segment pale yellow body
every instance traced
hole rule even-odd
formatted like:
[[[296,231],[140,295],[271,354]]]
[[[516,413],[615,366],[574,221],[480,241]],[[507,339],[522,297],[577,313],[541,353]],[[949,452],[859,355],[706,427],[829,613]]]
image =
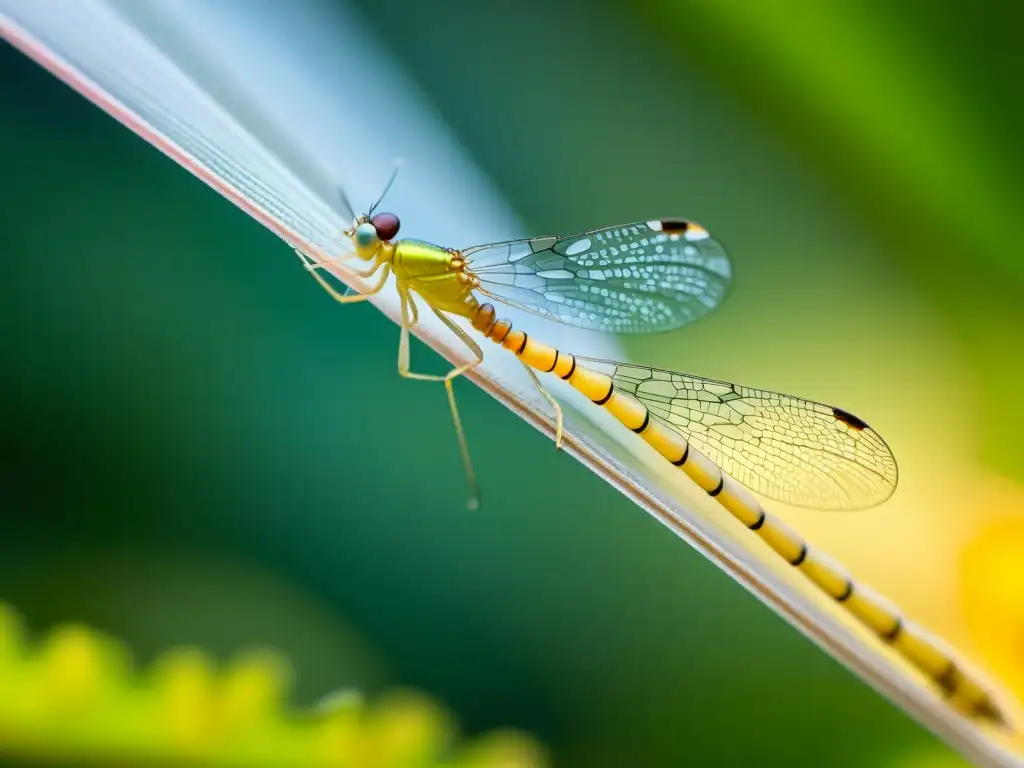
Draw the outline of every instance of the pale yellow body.
[[[380,280],[365,294],[342,296],[313,270],[326,265],[304,262],[324,288],[339,302],[361,301],[382,288],[390,271],[395,274],[402,307],[402,323],[398,368],[403,377],[445,382],[467,473],[475,490],[475,482],[451,385],[454,378],[483,362],[482,350],[448,315],[466,317],[477,331],[517,355],[556,412],[556,444],[561,440],[561,409],[537,379],[534,370],[558,376],[640,436],[670,463],[677,467],[770,548],[936,684],[946,697],[962,712],[1003,724],[1004,718],[989,693],[922,629],[909,622],[879,597],[853,581],[845,572],[811,550],[803,539],[765,511],[748,490],[690,444],[681,433],[652,417],[646,406],[630,394],[617,391],[610,376],[582,365],[576,357],[529,338],[525,332],[513,329],[509,321],[497,320],[493,305],[479,303],[473,292],[480,284],[459,252],[412,240],[359,243],[353,237],[357,256],[372,263],[366,272],[340,268],[364,279],[381,270]],[[473,352],[474,360],[439,377],[409,371],[408,333],[419,319],[413,295],[421,297],[441,320]],[[368,221],[362,216],[355,225]]]
[[[773,551],[798,570],[827,595],[838,602],[864,625],[933,681],[953,704],[965,713],[1003,723],[1003,716],[985,689],[971,677],[921,628],[905,620],[900,613],[875,594],[857,584],[842,570],[810,549],[806,541],[768,513],[746,488],[722,471],[709,459],[689,444],[682,434],[652,417],[646,406],[629,394],[617,391],[610,376],[581,365],[577,358],[529,338],[524,332],[512,329],[508,321],[493,321],[493,307],[485,304],[479,310],[474,326],[492,340],[517,354],[522,362],[538,370],[559,376],[593,402],[611,413],[618,421],[641,437],[669,462],[678,467],[743,525],[757,534]]]

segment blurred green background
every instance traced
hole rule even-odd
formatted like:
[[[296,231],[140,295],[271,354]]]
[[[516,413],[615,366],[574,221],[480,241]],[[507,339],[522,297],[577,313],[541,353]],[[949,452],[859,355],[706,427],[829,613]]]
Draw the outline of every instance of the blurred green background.
[[[478,390],[465,384],[458,392],[485,495],[483,511],[466,513],[456,447],[441,389],[395,376],[397,328],[367,305],[343,310],[325,298],[276,237],[6,45],[0,52],[4,105],[0,128],[4,259],[0,260],[3,461],[2,593],[38,631],[65,619],[83,620],[126,639],[142,661],[169,644],[197,643],[222,654],[251,644],[276,646],[293,660],[300,703],[342,686],[414,685],[448,704],[468,732],[513,725],[543,740],[560,766],[763,765],[957,765],[950,752],[657,523]],[[638,360],[857,405],[879,403],[868,419],[917,408],[921,371],[952,369],[972,387],[957,418],[978,429],[980,458],[1011,481],[1024,479],[1020,413],[1006,402],[1021,386],[1021,132],[1019,12],[1003,3],[922,2],[758,3],[466,2],[360,1],[355,4],[533,232],[567,231],[661,215],[685,215],[721,234],[736,262],[738,289],[714,319],[667,339],[629,341]],[[924,359],[906,359],[904,341],[917,332]],[[910,330],[889,338],[894,311]]]

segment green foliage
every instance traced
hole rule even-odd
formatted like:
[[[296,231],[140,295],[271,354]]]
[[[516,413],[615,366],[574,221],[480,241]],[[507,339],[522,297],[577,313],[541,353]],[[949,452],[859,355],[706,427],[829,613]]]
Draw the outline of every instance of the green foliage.
[[[147,672],[132,671],[126,647],[86,627],[71,624],[55,629],[37,646],[26,643],[22,625],[12,609],[0,604],[0,753],[8,758],[45,759],[54,764],[116,764],[163,763],[184,766],[352,766],[356,768],[541,768],[546,762],[541,748],[527,736],[503,730],[460,744],[452,716],[434,701],[413,691],[396,691],[368,702],[356,691],[344,691],[327,698],[313,711],[296,711],[287,704],[288,668],[284,660],[269,650],[241,654],[220,670],[202,650],[185,648],[165,652]]]
[[[770,11],[755,2],[672,2],[646,0],[646,20],[682,59],[734,96],[750,115],[793,145],[873,229],[888,239],[893,257],[928,292],[956,330],[979,383],[985,403],[1000,403],[1005,392],[1024,388],[1024,363],[1006,351],[1019,348],[1019,330],[1024,324],[1024,309],[1017,298],[1024,287],[1024,234],[1019,213],[1024,194],[1019,175],[1024,108],[1019,97],[1019,43],[1009,31],[1020,27],[1021,11],[1013,4],[982,2],[967,7],[953,2],[808,2],[801,0],[773,1]],[[979,407],[987,461],[1017,480],[1024,479],[1020,434],[1024,419],[1019,411]]]

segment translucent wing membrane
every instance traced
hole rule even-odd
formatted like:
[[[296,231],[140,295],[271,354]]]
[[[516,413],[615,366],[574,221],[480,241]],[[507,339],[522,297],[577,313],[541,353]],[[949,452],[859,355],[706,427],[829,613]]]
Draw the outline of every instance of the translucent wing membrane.
[[[617,389],[631,394],[646,405],[652,416],[682,432],[690,442],[734,478],[756,492],[788,504],[828,510],[855,510],[877,505],[892,495],[897,483],[896,461],[883,439],[863,421],[841,409],[779,393],[740,386],[679,373],[605,361],[587,360],[593,367],[612,376]]]
[[[721,304],[732,284],[732,268],[724,249],[702,227],[686,221],[666,219],[605,228],[566,237],[549,236],[477,246],[462,251],[471,272],[479,278],[481,293],[516,307],[575,327],[617,333],[663,332],[694,322]]]

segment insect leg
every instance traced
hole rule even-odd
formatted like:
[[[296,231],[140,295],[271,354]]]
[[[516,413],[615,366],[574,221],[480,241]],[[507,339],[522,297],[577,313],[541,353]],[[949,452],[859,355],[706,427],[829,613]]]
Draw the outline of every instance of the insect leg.
[[[415,324],[418,318],[416,307],[407,290],[402,289],[402,325],[399,349],[398,369],[401,377],[425,381],[441,382],[450,381],[480,364],[483,360],[483,352],[474,340],[444,314],[432,308],[440,320],[452,331],[474,356],[474,360],[454,368],[444,375],[424,374],[410,371],[409,331]]]
[[[409,306],[411,313],[411,321],[408,327],[411,328],[415,327],[418,322],[419,318],[418,313],[418,309],[416,305],[412,300],[411,295],[409,298]]]
[[[354,259],[359,255],[354,252],[348,252],[323,262],[319,262],[313,259],[299,249],[293,249],[307,271],[312,271],[318,268],[329,266],[339,266]],[[341,269],[350,270],[347,266]]]
[[[469,509],[478,509],[480,502],[480,492],[456,402],[453,386],[454,379],[458,376],[478,365],[483,361],[482,352],[476,343],[460,328],[446,316],[434,309],[435,314],[444,322],[475,355],[476,359],[470,363],[453,369],[443,378],[448,397],[452,418],[456,429],[461,455],[470,492],[468,503]]]
[[[540,393],[552,407],[554,411],[556,424],[556,433],[555,437],[556,451],[561,449],[563,429],[563,414],[560,406],[544,387],[532,368],[520,359],[520,361],[529,375]]]
[[[400,340],[398,366],[400,375],[406,378],[428,381],[444,381],[452,417],[460,447],[460,452],[470,492],[468,507],[473,510],[479,507],[480,499],[479,489],[454,393],[453,384],[454,379],[483,362],[483,354],[478,345],[457,325],[442,313],[432,308],[438,317],[475,356],[473,361],[454,368],[443,376],[414,373],[410,371],[409,348],[410,313],[415,311],[415,305],[407,291],[402,289],[402,317],[403,321]]]
[[[307,269],[330,296],[340,303],[346,304],[364,301],[382,289],[390,273],[390,264],[384,264],[379,280],[364,293],[360,293],[350,289],[349,293],[343,294],[338,291],[325,280],[315,268],[331,265],[337,266],[347,274],[363,278],[372,276],[379,266],[375,266],[365,273],[345,267],[335,262],[316,264],[311,268],[306,256],[300,252],[296,251],[307,266]]]
[[[368,278],[373,276],[382,265],[379,263],[375,263],[365,270],[357,270],[347,266],[342,266],[342,262],[350,260],[347,257],[346,259],[334,260],[327,262],[313,263],[307,264],[307,270],[311,272],[318,269],[322,269],[333,266],[336,266],[346,273],[364,279]]]

